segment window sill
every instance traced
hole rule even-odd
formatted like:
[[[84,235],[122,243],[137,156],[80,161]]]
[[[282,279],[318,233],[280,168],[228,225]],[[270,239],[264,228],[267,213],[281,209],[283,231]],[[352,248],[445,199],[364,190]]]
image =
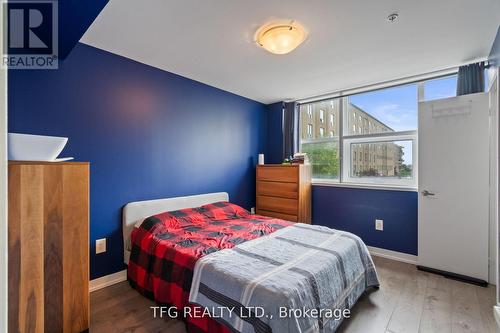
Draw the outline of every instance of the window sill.
[[[364,189],[381,190],[405,191],[412,192],[418,192],[418,188],[409,186],[388,185],[378,184],[374,184],[352,183],[342,183],[330,181],[320,180],[316,179],[316,180],[312,179],[312,186],[324,186],[331,187],[354,188]]]

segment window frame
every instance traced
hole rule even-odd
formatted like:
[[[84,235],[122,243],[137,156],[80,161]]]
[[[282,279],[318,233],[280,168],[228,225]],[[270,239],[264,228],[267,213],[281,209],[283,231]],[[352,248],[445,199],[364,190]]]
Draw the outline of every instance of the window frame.
[[[364,135],[354,135],[344,136],[343,141],[343,160],[340,165],[341,182],[345,184],[361,184],[367,186],[371,185],[376,186],[386,186],[410,188],[413,189],[417,187],[418,181],[418,133],[417,129],[412,131],[388,132]],[[412,140],[412,165],[413,177],[410,179],[402,179],[378,177],[361,177],[363,178],[353,177],[350,175],[351,167],[351,152],[350,145],[355,144],[389,142],[400,141],[409,141]]]
[[[339,149],[339,175],[338,179],[314,178],[312,180],[313,185],[321,185],[346,187],[372,188],[417,191],[418,183],[418,129],[409,131],[375,133],[369,134],[356,134],[348,135],[344,134],[344,130],[348,124],[348,119],[344,113],[347,109],[348,97],[353,95],[370,92],[388,89],[400,86],[415,84],[417,89],[417,105],[424,100],[425,93],[424,88],[425,82],[456,75],[456,70],[443,74],[426,77],[420,80],[404,81],[394,83],[380,86],[370,89],[356,89],[351,93],[345,94],[341,92],[328,98],[311,99],[299,104],[311,104],[326,100],[339,100],[339,110],[338,121],[339,133],[332,138],[326,137],[314,140],[310,138],[303,140],[299,136],[299,152],[303,143],[309,143],[329,141],[337,141]],[[350,157],[349,143],[357,142],[364,143],[368,142],[391,141],[405,141],[412,140],[412,158],[413,178],[410,180],[395,181],[395,178],[385,179],[381,177],[365,178],[357,178],[349,177]],[[299,134],[301,123],[299,119]]]

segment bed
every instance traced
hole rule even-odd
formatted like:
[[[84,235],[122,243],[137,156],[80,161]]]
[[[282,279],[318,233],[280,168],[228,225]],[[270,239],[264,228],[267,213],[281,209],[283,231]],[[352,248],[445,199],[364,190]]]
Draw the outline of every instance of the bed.
[[[231,204],[227,193],[222,192],[186,197],[128,203],[123,210],[124,260],[128,265],[128,279],[131,286],[160,305],[176,309],[176,315],[185,321],[188,332],[249,332],[333,332],[345,318],[338,311],[349,310],[369,287],[378,287],[378,280],[374,266],[366,247],[359,238],[351,234],[323,227],[306,225],[252,214],[237,205]]]

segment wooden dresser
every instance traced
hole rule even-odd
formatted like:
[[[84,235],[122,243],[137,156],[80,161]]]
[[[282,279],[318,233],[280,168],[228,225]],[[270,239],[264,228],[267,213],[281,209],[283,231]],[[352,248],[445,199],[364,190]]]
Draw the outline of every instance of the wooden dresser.
[[[296,164],[298,165],[278,165],[271,164],[267,165],[258,165],[256,173],[256,214],[274,217],[294,222],[311,223],[311,169],[310,165]]]
[[[8,266],[9,271],[8,278],[8,323],[9,333],[26,332],[66,333],[87,332],[89,328],[89,164],[77,162],[68,163],[20,162],[10,161],[8,172],[8,203],[9,207],[8,216]]]

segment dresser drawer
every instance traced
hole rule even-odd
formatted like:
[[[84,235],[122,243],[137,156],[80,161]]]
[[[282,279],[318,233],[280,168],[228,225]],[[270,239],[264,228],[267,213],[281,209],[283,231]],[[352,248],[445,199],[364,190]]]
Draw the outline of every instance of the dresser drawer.
[[[271,196],[276,197],[288,198],[297,199],[298,197],[298,184],[296,183],[277,182],[263,181],[257,181],[257,195]]]
[[[270,167],[260,166],[257,169],[257,180],[261,180],[282,182],[286,182],[297,183],[298,181],[298,168],[293,166],[274,166]]]
[[[292,215],[281,213],[263,210],[258,209],[257,212],[257,214],[269,217],[273,217],[276,218],[293,222],[297,222],[298,220],[297,216],[296,215]]]
[[[259,195],[257,198],[257,209],[262,210],[270,211],[292,215],[297,215],[298,211],[298,200],[294,199],[266,196]]]

